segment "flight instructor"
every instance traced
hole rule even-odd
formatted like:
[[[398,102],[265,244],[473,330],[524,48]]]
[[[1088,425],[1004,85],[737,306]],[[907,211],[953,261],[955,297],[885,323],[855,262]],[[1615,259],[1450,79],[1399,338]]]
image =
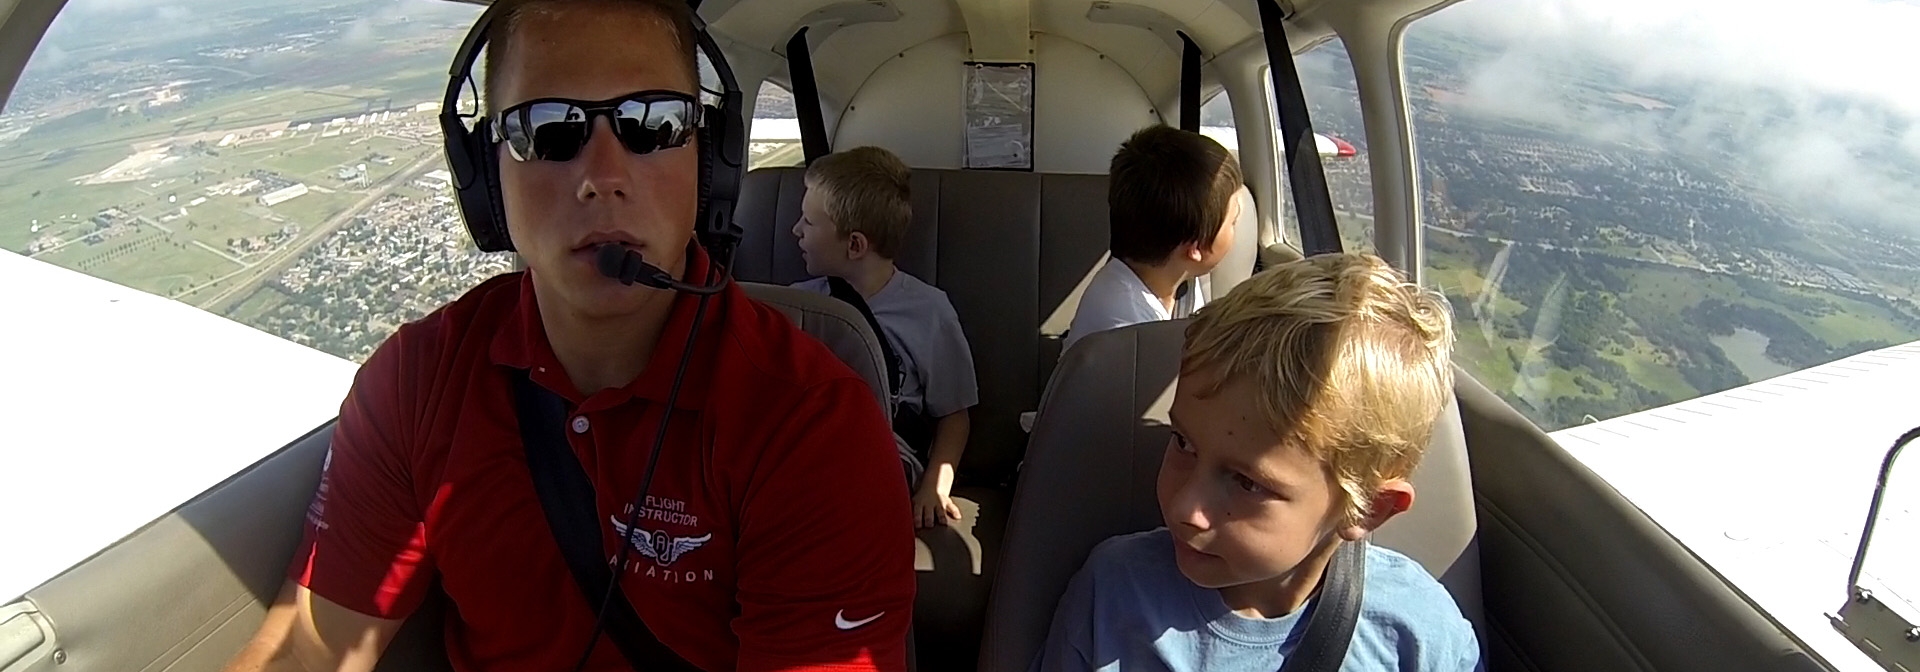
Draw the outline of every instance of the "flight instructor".
[[[401,624],[438,583],[449,599],[446,650],[458,670],[610,670],[903,670],[914,589],[910,509],[888,423],[862,379],[776,311],[751,300],[731,282],[711,296],[623,283],[602,274],[602,254],[632,252],[686,286],[713,287],[725,276],[694,235],[703,197],[700,124],[715,122],[700,104],[695,17],[681,0],[499,0],[487,28],[485,97],[497,153],[499,213],[528,270],[495,277],[389,338],[362,367],[346,399],[285,587],[255,638],[229,665],[228,670],[371,670]],[[571,501],[535,484],[534,445],[563,445],[553,451],[592,487]],[[569,562],[562,522],[590,516],[588,572]],[[604,586],[618,563],[618,600],[588,597],[595,566]],[[530,400],[552,400],[552,423],[527,422]],[[628,605],[644,627],[623,631],[616,613]],[[583,502],[572,519],[556,501]],[[471,229],[477,208],[462,200]]]

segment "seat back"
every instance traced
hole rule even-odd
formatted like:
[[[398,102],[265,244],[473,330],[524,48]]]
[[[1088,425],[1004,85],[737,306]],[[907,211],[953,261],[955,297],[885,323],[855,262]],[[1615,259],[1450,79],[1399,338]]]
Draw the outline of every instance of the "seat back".
[[[889,408],[889,389],[884,355],[877,336],[857,309],[844,302],[827,295],[791,287],[751,282],[739,282],[741,287],[749,297],[782,312],[802,330],[823,343],[872,388],[882,409]]]
[[[947,292],[972,348],[981,402],[971,413],[971,436],[961,471],[973,480],[997,482],[1011,475],[1026,441],[1017,416],[1034,408],[1058,347],[1048,345],[1039,328],[1097,265],[1108,244],[1104,175],[1053,175],[1008,172],[923,169],[912,173],[913,222],[896,262],[899,268]],[[791,228],[798,218],[804,189],[804,167],[759,168],[746,176],[736,218],[747,234],[736,253],[734,273],[741,280],[784,285],[808,278]]]
[[[1093,547],[1106,538],[1162,526],[1154,484],[1169,434],[1166,412],[1171,404],[1186,320],[1142,324],[1086,336],[1061,358],[1042,401],[1010,511],[998,573],[989,603],[979,669],[986,671],[1025,670],[1044,641],[1057,601]],[[1441,579],[1478,630],[1482,614],[1471,483],[1457,407],[1451,402],[1443,412],[1423,462],[1412,477],[1417,493],[1416,507],[1377,530],[1373,542],[1409,555]]]
[[[1034,410],[1061,350],[1061,338],[1076,309],[1082,289],[1107,256],[1109,233],[1106,175],[915,169],[911,180],[913,222],[896,261],[900,268],[948,293],[972,347],[981,402],[972,412],[971,436],[961,472],[968,480],[998,483],[1013,474],[1027,439],[1017,420],[1021,413]],[[734,276],[746,281],[787,284],[808,278],[792,228],[799,217],[804,188],[804,167],[758,169],[746,175],[735,220],[746,232],[735,258]],[[1244,195],[1236,249],[1216,273],[1243,278],[1254,265],[1257,217],[1250,198]],[[1215,281],[1216,294],[1230,287],[1231,281]]]

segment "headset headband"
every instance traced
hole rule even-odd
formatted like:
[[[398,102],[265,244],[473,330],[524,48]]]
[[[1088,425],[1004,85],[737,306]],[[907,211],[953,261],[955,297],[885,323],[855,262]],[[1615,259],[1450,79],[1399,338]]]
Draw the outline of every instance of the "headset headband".
[[[453,176],[457,202],[470,235],[482,252],[514,251],[506,223],[499,185],[499,154],[490,117],[477,110],[473,115],[461,113],[459,97],[464,87],[472,87],[479,93],[471,75],[487,44],[487,36],[505,2],[495,2],[484,11],[464,39],[452,63],[439,117],[448,167]],[[742,94],[725,56],[711,37],[694,1],[689,3],[698,53],[704,53],[721,82],[719,109],[707,109],[697,135],[700,154],[699,211],[694,235],[714,259],[726,263],[744,233],[733,221],[744,166],[746,132]],[[696,100],[706,90],[696,74]],[[468,118],[476,118],[471,129],[465,124]]]

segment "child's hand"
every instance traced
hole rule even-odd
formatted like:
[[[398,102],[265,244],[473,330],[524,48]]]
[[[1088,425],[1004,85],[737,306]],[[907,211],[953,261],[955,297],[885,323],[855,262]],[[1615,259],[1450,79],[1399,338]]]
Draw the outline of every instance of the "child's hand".
[[[915,524],[917,529],[948,525],[950,521],[958,521],[961,517],[961,511],[948,495],[940,492],[935,488],[919,488],[912,500]]]

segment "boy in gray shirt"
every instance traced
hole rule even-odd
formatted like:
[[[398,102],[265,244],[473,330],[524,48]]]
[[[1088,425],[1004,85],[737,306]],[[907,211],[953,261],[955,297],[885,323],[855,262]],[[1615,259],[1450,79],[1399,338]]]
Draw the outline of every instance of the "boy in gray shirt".
[[[962,515],[949,496],[969,432],[968,410],[979,402],[971,349],[946,293],[900,270],[892,262],[911,222],[910,171],[895,155],[878,147],[860,147],[816,159],[807,169],[801,219],[794,225],[808,273],[820,276],[794,286],[829,294],[831,278],[843,280],[863,298],[899,361],[902,378],[894,408],[896,431],[913,447],[926,468],[918,483],[912,484],[914,514],[917,527],[945,525]]]

